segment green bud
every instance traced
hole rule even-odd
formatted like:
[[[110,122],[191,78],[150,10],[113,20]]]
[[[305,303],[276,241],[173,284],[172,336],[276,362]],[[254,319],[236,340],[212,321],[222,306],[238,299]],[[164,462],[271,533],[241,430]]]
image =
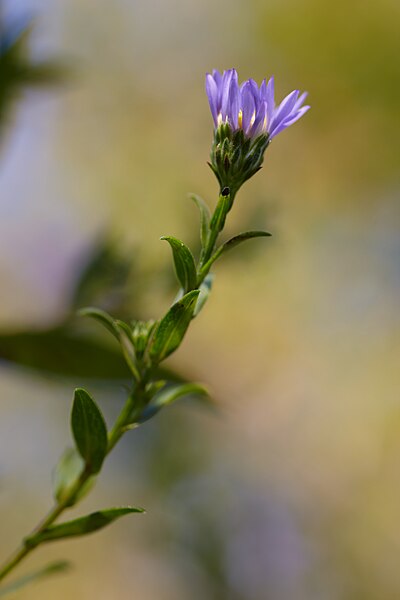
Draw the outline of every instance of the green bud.
[[[147,347],[150,336],[154,329],[156,323],[153,319],[146,322],[142,321],[137,321],[132,324],[132,337],[137,357],[141,359],[143,356]]]
[[[252,177],[262,166],[265,151],[270,141],[268,135],[263,133],[254,139],[245,136],[243,129],[233,132],[228,123],[223,123],[215,130],[211,153],[211,161],[209,164],[217,178],[221,189],[229,187],[232,200],[243,183]]]

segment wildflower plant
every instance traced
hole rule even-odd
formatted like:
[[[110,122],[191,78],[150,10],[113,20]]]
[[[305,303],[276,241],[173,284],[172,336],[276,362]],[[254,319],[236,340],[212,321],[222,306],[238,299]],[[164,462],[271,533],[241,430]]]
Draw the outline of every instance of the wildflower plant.
[[[108,455],[127,432],[141,426],[165,407],[186,396],[192,395],[208,397],[207,388],[197,383],[176,383],[160,378],[160,364],[179,348],[190,325],[203,308],[210,294],[213,282],[212,265],[229,250],[252,238],[270,236],[267,231],[245,231],[220,244],[219,239],[239,188],[262,167],[265,151],[273,138],[300,118],[310,108],[303,105],[306,95],[294,90],[276,107],[274,100],[274,79],[264,80],[259,87],[251,78],[239,86],[237,72],[233,68],[221,74],[216,70],[206,76],[206,90],[214,123],[214,131],[209,164],[219,183],[219,196],[214,211],[197,195],[190,196],[199,209],[201,250],[196,258],[185,243],[171,235],[162,237],[170,246],[179,287],[176,299],[163,316],[157,320],[125,322],[99,309],[90,307],[81,310],[80,314],[95,320],[116,339],[131,375],[131,380],[126,401],[114,424],[109,428],[98,405],[89,392],[81,388],[75,390],[71,414],[71,429],[74,446],[66,450],[56,466],[54,478],[54,506],[38,525],[23,540],[19,548],[0,569],[0,582],[13,571],[18,564],[37,548],[52,541],[82,536],[96,531],[128,514],[144,512],[142,508],[130,506],[100,510],[80,518],[59,522],[60,517],[80,502],[92,489]],[[63,567],[64,563],[51,566],[23,580],[29,580]],[[21,585],[18,581],[7,588],[0,588],[0,595]]]

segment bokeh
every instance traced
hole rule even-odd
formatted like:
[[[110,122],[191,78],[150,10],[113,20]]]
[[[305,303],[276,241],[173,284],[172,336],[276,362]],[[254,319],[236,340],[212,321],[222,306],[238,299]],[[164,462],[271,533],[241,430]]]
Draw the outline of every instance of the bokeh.
[[[272,600],[397,600],[400,596],[399,223],[399,99],[400,5],[397,0],[338,0],[333,3],[316,0],[96,0],[2,0],[1,30],[24,31],[15,60],[23,62],[22,75],[2,97],[5,79],[0,77],[0,555],[5,557],[51,504],[51,470],[70,439],[68,420],[73,387],[84,385],[93,393],[111,421],[124,399],[124,371],[114,347],[93,326],[74,317],[76,308],[91,303],[131,318],[159,317],[172,300],[176,291],[169,249],[158,237],[170,233],[197,247],[197,214],[186,194],[192,190],[214,204],[218,186],[206,164],[213,128],[204,91],[205,71],[236,67],[241,79],[275,75],[278,100],[295,88],[308,90],[312,109],[302,120],[276,138],[267,151],[264,168],[240,191],[228,223],[228,232],[265,227],[274,237],[250,242],[217,265],[214,293],[177,354],[167,364],[174,374],[208,384],[219,410],[184,401],[124,438],[108,462],[97,489],[79,508],[80,512],[123,503],[145,506],[148,511],[81,541],[59,542],[37,552],[18,572],[23,574],[53,559],[66,558],[74,564],[73,570],[16,593],[15,599]]]

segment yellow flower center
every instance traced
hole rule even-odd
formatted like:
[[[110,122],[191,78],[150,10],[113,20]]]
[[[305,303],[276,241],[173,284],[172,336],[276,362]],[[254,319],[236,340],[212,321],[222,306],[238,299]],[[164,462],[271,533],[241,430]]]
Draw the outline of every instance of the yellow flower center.
[[[238,126],[239,128],[243,128],[243,112],[240,108],[238,115]],[[254,124],[256,116],[256,112],[255,109],[250,120],[250,127]]]

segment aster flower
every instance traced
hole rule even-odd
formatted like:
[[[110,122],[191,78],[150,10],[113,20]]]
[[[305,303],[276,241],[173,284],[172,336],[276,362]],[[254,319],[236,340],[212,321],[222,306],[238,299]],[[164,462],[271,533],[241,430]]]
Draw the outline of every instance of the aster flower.
[[[237,73],[235,69],[230,69],[221,74],[215,69],[212,74],[206,74],[206,90],[214,123],[216,128],[223,123],[228,123],[234,132],[241,128],[247,137],[254,138],[262,134],[267,135],[270,140],[286,128],[294,123],[304,115],[310,107],[302,105],[308,93],[299,94],[298,90],[291,92],[276,108],[274,98],[274,77],[269,78],[268,84],[264,78],[260,86],[251,78],[239,86]]]
[[[237,73],[234,68],[221,73],[216,70],[206,76],[206,90],[215,127],[214,140],[211,155],[211,167],[219,180],[221,187],[230,187],[234,194],[245,181],[261,168],[266,147],[275,136],[301,118],[310,107],[303,105],[307,93],[300,94],[298,90],[293,91],[276,107],[274,97],[274,79],[270,78],[268,83],[265,78],[259,87],[253,79],[249,79],[239,86]]]

